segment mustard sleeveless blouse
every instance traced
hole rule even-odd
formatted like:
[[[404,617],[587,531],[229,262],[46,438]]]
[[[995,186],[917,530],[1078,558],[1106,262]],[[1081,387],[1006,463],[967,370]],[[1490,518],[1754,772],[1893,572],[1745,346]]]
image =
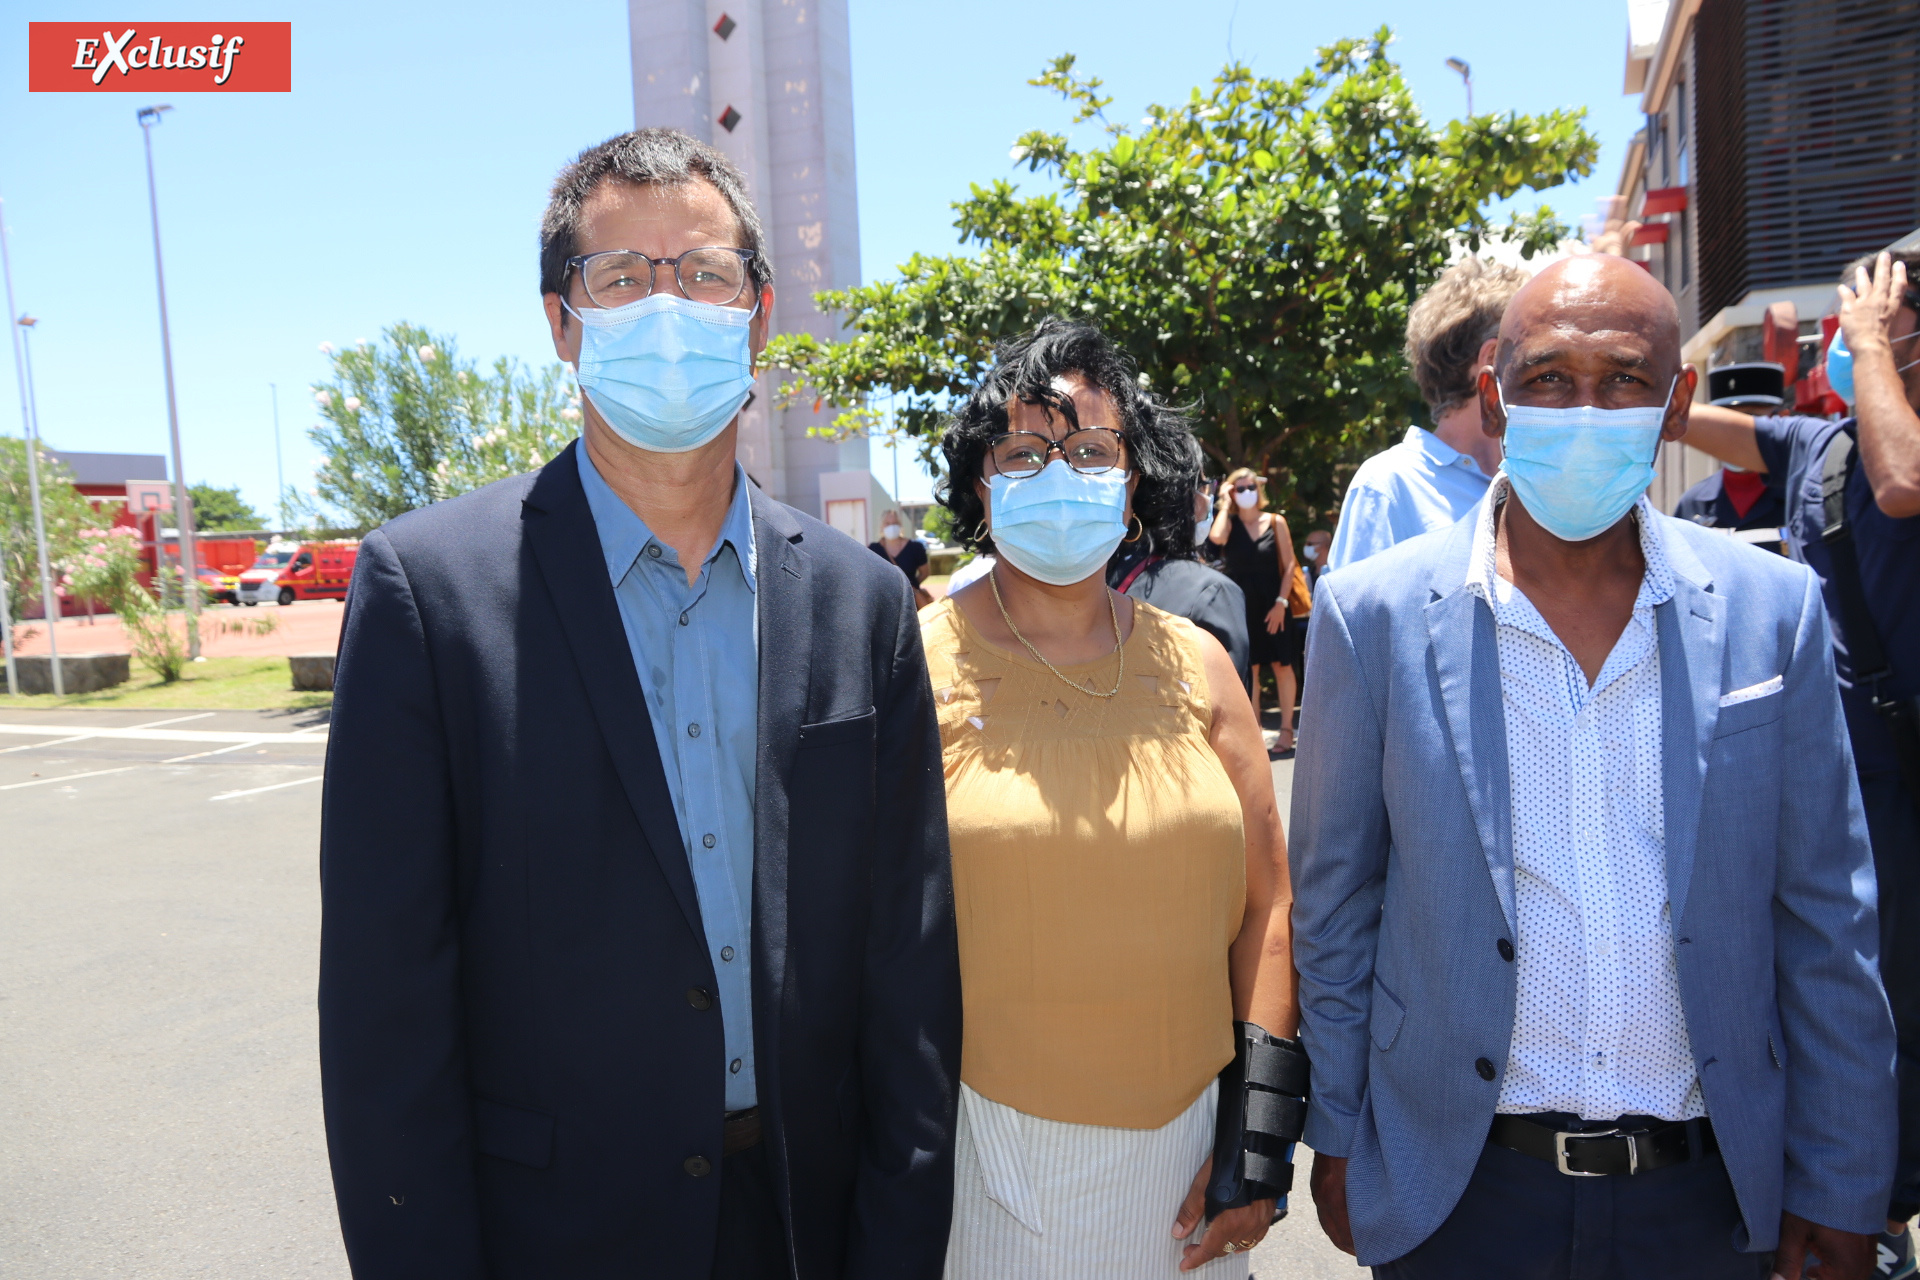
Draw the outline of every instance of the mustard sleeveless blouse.
[[[1207,738],[1211,704],[1193,624],[1136,601],[1120,694],[1108,700],[1076,692],[1026,653],[1012,653],[986,642],[951,601],[941,599],[920,614],[943,748],[964,1005],[962,1080],[984,1097],[1046,1120],[1125,1128],[1159,1128],[1181,1115],[1233,1056],[1227,950],[1239,931],[1245,903],[1245,847],[1239,799]],[[1060,670],[1105,691],[1114,684],[1115,658]]]

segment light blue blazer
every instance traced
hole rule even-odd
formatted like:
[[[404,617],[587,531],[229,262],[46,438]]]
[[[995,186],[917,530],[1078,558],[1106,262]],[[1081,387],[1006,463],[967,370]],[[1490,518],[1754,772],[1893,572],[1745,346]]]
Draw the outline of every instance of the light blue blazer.
[[[1314,1096],[1304,1138],[1315,1151],[1346,1158],[1351,1223],[1361,1265],[1382,1265],[1420,1245],[1455,1208],[1483,1148],[1501,1088],[1516,1009],[1516,970],[1497,945],[1517,938],[1508,758],[1494,616],[1466,585],[1473,515],[1320,579],[1309,633],[1306,726],[1295,767],[1291,826],[1294,944]],[[1655,610],[1661,667],[1667,875],[1681,995],[1704,1094],[1745,1223],[1735,1246],[1759,1252],[1775,1247],[1781,1210],[1858,1233],[1880,1230],[1894,1166],[1895,1035],[1878,976],[1875,880],[1816,578],[1802,565],[1660,515],[1677,591]],[[1780,692],[1722,707],[1722,696],[1780,676]],[[1497,1067],[1491,1082],[1476,1072],[1482,1057]]]

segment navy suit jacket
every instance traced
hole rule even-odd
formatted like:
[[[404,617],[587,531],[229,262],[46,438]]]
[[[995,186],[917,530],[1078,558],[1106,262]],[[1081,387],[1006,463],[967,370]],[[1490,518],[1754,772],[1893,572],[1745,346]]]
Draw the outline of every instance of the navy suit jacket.
[[[1309,732],[1295,762],[1290,843],[1303,1040],[1312,1059],[1314,1093],[1304,1140],[1316,1151],[1349,1158],[1346,1190],[1359,1263],[1377,1267],[1418,1247],[1453,1211],[1480,1157],[1498,1101],[1515,1019],[1517,932],[1509,762],[1495,618],[1465,582],[1476,514],[1322,577],[1309,634]],[[1709,1112],[1744,1220],[1742,1249],[1773,1249],[1782,1209],[1849,1232],[1879,1231],[1894,1166],[1895,1032],[1878,977],[1875,881],[1817,580],[1800,564],[1658,514],[1677,589],[1655,612],[1660,664],[1666,868],[1681,1001]]]
[[[571,449],[543,469],[401,517],[365,538],[345,611],[325,787],[322,845],[321,1056],[329,1147],[345,1243],[357,1278],[708,1278],[718,1222],[724,1082],[722,1027],[695,889],[635,667]],[[845,536],[754,491],[751,498],[758,558],[759,708],[752,952],[759,1101],[797,1277],[939,1277],[951,1211],[960,1000],[939,742],[913,601],[903,575]]]

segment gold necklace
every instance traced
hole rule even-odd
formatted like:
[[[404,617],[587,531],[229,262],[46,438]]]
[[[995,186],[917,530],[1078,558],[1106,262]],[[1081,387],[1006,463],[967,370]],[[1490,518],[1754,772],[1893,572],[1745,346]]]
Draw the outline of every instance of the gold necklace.
[[[1103,693],[1089,686],[1081,686],[1061,673],[1018,629],[1012,622],[998,588],[997,568],[988,574],[994,597],[1007,627],[1032,655],[1060,680],[1079,691],[1101,698],[1113,698],[1119,693],[1124,679],[1124,646],[1112,591],[1108,589],[1107,594],[1116,642],[1115,652],[1119,661],[1115,685],[1111,691]]]

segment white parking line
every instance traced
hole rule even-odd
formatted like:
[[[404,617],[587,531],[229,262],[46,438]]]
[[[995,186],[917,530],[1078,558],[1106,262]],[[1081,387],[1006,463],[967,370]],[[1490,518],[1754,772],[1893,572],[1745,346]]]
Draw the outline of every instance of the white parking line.
[[[132,729],[147,729],[194,720],[208,718],[217,713],[211,711],[203,712],[154,721],[128,727]]]
[[[8,791],[52,783],[64,782],[131,771],[139,766],[127,766],[117,768],[35,779],[28,781],[0,786],[0,791]]]
[[[0,749],[0,755],[31,749],[43,749],[85,740],[98,736],[103,731],[89,730],[71,736],[44,743],[31,743]],[[134,730],[148,729],[210,717],[217,713],[209,711],[148,722],[127,727]],[[62,730],[71,729],[77,726],[68,725],[55,727]]]
[[[219,801],[248,796],[295,786],[321,781],[324,775],[307,777],[260,787],[223,793],[210,797],[210,801]]]
[[[247,747],[256,745],[260,740],[256,739],[236,743],[210,750],[178,756],[164,760],[158,763],[167,764],[176,763],[209,757],[243,749]]]
[[[325,744],[328,736],[327,728],[282,732],[274,731],[214,730],[133,727],[121,729],[102,729],[85,731],[84,737],[113,740],[158,741],[204,744],[239,743],[255,741],[268,742]],[[0,733],[39,737],[72,737],[75,726],[53,726],[0,723]]]

